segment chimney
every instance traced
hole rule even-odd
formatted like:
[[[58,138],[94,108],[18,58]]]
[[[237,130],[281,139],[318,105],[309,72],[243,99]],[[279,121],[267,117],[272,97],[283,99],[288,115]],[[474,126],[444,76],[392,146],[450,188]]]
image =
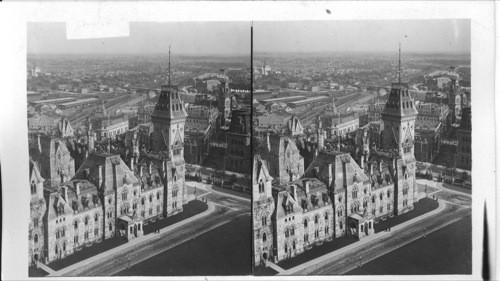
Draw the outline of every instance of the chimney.
[[[143,165],[139,165],[139,176],[142,177],[143,177]]]
[[[39,153],[43,152],[42,151],[41,143],[40,138],[40,133],[38,133],[37,136],[37,141]]]
[[[134,158],[132,158],[134,157],[130,158],[130,169],[133,173],[134,171]]]
[[[379,173],[382,173],[383,165],[383,160],[380,160],[379,164],[378,162],[379,166]]]
[[[298,200],[297,197],[297,189],[296,185],[292,184],[291,187],[292,196],[296,202]]]
[[[373,164],[371,163],[367,164],[369,165],[369,171],[370,175],[372,175],[374,171],[373,170]]]
[[[67,186],[62,186],[63,196],[64,199],[67,203],[68,201],[68,197]]]
[[[362,155],[360,161],[360,168],[364,170],[364,155]]]
[[[164,160],[162,160],[162,173],[163,177],[166,177],[166,172],[167,168],[166,161]]]
[[[268,131],[266,134],[266,141],[267,147],[269,151],[271,150],[270,141],[270,135]]]
[[[332,163],[329,163],[328,166],[328,187],[326,188],[330,188],[332,184],[333,180],[333,167]]]
[[[80,194],[80,183],[75,181],[74,184],[76,195],[79,196]]]
[[[303,180],[303,184],[305,191],[307,195],[310,193],[309,185],[309,181],[306,179],[307,180]]]
[[[149,162],[148,165],[148,172],[150,176],[152,173],[152,162]]]
[[[102,185],[103,176],[102,175],[102,165],[98,165],[97,167],[98,171],[98,187],[99,189]]]

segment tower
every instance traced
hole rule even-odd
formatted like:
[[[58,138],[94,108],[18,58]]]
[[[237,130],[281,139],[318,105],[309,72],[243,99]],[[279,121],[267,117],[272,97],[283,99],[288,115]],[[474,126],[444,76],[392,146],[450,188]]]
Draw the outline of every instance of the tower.
[[[399,48],[398,82],[392,84],[391,90],[386,104],[381,114],[384,125],[383,140],[385,150],[391,151],[405,159],[414,158],[414,147],[415,121],[418,113],[415,107],[415,103],[408,90],[408,84],[401,81],[401,48]]]
[[[418,112],[415,107],[414,100],[409,93],[407,83],[403,83],[401,79],[401,45],[399,51],[398,82],[392,84],[388,99],[384,108],[381,112],[384,129],[382,133],[383,143],[383,149],[390,152],[389,156],[387,160],[392,161],[392,170],[394,181],[394,194],[393,199],[394,213],[398,215],[413,209],[413,204],[417,198],[416,179],[415,180],[416,160],[414,154],[415,123]]]
[[[30,213],[29,236],[29,260],[30,264],[39,261],[43,261],[45,249],[44,228],[44,222],[43,218],[46,212],[46,202],[43,193],[43,186],[44,180],[41,176],[37,163],[33,161],[30,161],[30,172],[29,170],[31,196],[30,205]]]
[[[161,90],[158,101],[152,114],[151,117],[154,128],[153,141],[153,148],[154,152],[163,152],[170,156],[174,160],[180,160],[177,162],[184,162],[184,127],[187,115],[184,105],[177,90],[177,87],[170,84],[170,68],[169,66],[168,80],[168,85],[161,85]],[[169,51],[169,64],[170,66],[170,49]]]
[[[273,230],[273,225],[271,219],[275,207],[272,195],[272,178],[270,175],[265,161],[261,159],[260,155],[255,154],[253,164],[252,185],[253,233],[254,259],[254,264],[257,266],[269,259],[273,256],[274,239]]]
[[[219,77],[220,84],[219,86],[218,101],[217,99],[218,104],[218,108],[220,113],[221,122],[220,120],[221,127],[226,125],[226,119],[229,118],[230,113],[232,108],[232,102],[231,98],[228,98],[229,88],[229,84],[228,77],[224,75],[224,74],[221,70],[221,74]]]

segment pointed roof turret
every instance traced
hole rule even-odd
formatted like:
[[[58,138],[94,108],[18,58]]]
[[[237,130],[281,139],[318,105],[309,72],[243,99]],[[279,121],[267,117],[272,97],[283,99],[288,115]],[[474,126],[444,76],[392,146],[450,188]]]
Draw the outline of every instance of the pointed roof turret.
[[[410,94],[408,90],[408,83],[403,82],[401,78],[401,44],[399,48],[398,73],[398,82],[392,84],[388,99],[384,108],[382,112],[382,116],[394,116],[401,117],[412,116],[416,116],[418,112],[415,107],[415,103],[414,99]]]
[[[171,79],[170,56],[170,45],[169,47],[169,55],[168,78],[168,85],[161,85],[161,90],[158,101],[153,112],[151,116],[164,118],[167,119],[171,119],[186,118],[188,115],[185,109],[183,101],[181,100],[176,86],[171,85]]]

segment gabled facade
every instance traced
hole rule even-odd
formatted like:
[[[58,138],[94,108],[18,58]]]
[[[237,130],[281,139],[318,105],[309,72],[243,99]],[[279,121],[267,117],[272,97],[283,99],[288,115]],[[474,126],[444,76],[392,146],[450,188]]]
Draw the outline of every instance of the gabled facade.
[[[261,159],[259,155],[255,155],[253,163],[252,188],[253,229],[254,263],[257,266],[274,255],[274,243],[273,226],[275,225],[272,219],[272,215],[275,209],[274,201],[272,195],[272,179],[267,168],[265,161]]]

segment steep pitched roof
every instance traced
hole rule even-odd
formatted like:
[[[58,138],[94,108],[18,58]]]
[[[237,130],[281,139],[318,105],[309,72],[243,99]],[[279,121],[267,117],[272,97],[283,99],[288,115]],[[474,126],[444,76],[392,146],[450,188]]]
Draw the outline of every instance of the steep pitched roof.
[[[123,186],[125,184],[138,184],[139,180],[119,156],[107,153],[91,153],[78,170],[75,175],[74,179],[88,179],[96,184],[99,176],[99,167],[101,167],[102,184],[98,187],[104,190],[112,191],[116,187]],[[113,170],[114,165],[116,168],[116,186],[115,185]],[[88,178],[86,176],[86,169],[88,172]]]
[[[261,157],[259,154],[255,154],[254,157],[253,169],[252,178],[252,183],[253,185],[258,184],[259,180],[262,176],[266,179],[265,182],[273,180],[269,173],[266,162]]]
[[[341,189],[354,183],[365,182],[369,180],[367,175],[365,173],[348,153],[328,151],[321,151],[315,159],[311,163],[305,172],[305,177],[310,178],[317,178],[326,183],[328,182],[328,176],[332,175],[332,186],[336,189]],[[330,172],[330,166],[332,170]],[[345,166],[345,172],[344,169],[344,164]]]

